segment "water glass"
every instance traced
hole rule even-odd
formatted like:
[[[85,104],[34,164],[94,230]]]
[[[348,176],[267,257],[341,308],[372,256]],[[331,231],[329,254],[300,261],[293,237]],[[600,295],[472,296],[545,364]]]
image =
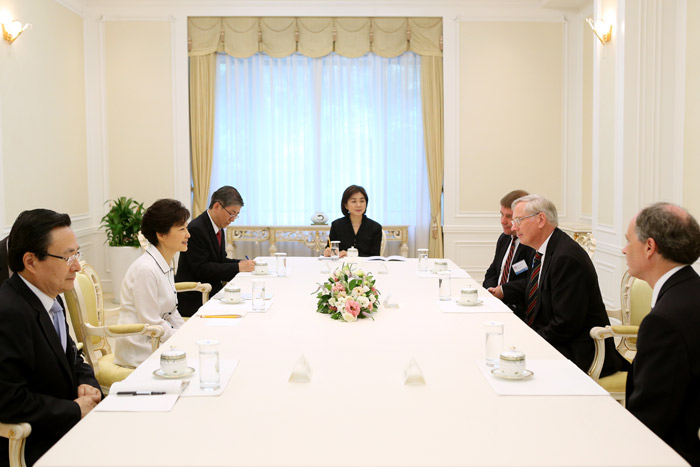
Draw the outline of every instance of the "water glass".
[[[219,343],[217,340],[205,339],[196,342],[199,348],[199,362],[200,388],[204,391],[213,391],[219,389],[220,385]]]
[[[503,349],[503,335],[504,325],[502,322],[492,321],[483,322],[485,329],[485,361],[486,365],[492,367],[497,365],[499,361],[500,355]]]
[[[263,280],[257,279],[252,281],[252,307],[253,311],[263,311],[265,307],[264,298],[265,300],[265,281]]]
[[[340,247],[340,241],[331,241],[330,244],[330,256],[332,260],[337,260],[339,259]]]
[[[278,277],[282,277],[286,276],[286,267],[287,257],[286,253],[281,252],[279,253],[275,253],[276,263],[276,272]]]
[[[438,271],[439,295],[439,299],[445,301],[451,300],[451,290],[450,271]]]
[[[429,266],[428,257],[428,249],[417,249],[418,257],[418,270],[423,272],[427,271]]]

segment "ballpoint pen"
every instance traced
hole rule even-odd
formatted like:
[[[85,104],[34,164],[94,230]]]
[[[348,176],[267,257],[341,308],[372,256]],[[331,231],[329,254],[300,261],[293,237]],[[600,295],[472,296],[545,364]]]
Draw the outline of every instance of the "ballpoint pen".
[[[245,256],[246,260],[249,260],[250,259],[247,255]]]
[[[116,393],[118,394],[116,395],[128,395],[132,396],[147,395],[164,395],[167,393],[163,391],[121,391]]]

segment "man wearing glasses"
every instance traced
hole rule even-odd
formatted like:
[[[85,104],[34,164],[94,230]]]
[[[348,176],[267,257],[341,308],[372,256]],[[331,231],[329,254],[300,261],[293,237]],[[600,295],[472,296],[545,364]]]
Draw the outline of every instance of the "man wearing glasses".
[[[562,354],[584,371],[588,371],[594,357],[594,344],[589,334],[591,327],[610,325],[603,302],[595,269],[587,252],[570,237],[558,228],[558,216],[556,208],[552,202],[539,195],[529,195],[516,199],[513,203],[513,229],[522,244],[527,245],[536,250],[530,270],[524,298],[526,303],[525,322]],[[606,356],[601,376],[606,376],[620,370],[624,363],[622,358],[615,349],[612,338],[606,341]]]
[[[225,228],[238,217],[244,204],[241,196],[235,188],[230,186],[224,186],[213,192],[208,210],[203,213],[189,223],[188,229],[191,236],[188,242],[188,250],[180,254],[177,272],[175,278],[176,282],[187,282],[192,281],[212,284],[211,296],[215,295],[222,287],[224,283],[229,281],[239,272],[249,272],[254,270],[255,262],[251,260],[243,260],[226,258],[225,241]],[[185,292],[178,295],[178,310],[182,316],[191,317],[202,304],[201,299],[201,294],[197,292]]]
[[[33,430],[25,446],[26,463],[30,466],[101,400],[102,394],[91,367],[83,360],[69,334],[62,300],[58,295],[73,288],[76,273],[81,269],[79,247],[68,215],[44,209],[36,209],[22,212],[14,223],[9,238],[8,264],[15,273],[0,287],[0,420],[7,423],[29,422]],[[8,459],[8,440],[0,437],[0,459]]]

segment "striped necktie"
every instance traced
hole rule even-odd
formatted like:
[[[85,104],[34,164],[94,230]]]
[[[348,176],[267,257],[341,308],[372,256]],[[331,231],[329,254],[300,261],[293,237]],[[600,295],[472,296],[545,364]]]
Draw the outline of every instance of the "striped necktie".
[[[542,256],[540,252],[536,252],[533,261],[532,270],[527,288],[527,299],[526,322],[531,327],[535,318],[534,310],[537,304],[539,283],[539,276],[541,268],[541,260]]]
[[[55,298],[52,306],[49,311],[51,315],[54,327],[56,331],[64,351],[66,350],[67,339],[65,325],[65,318],[64,311],[60,304]]]
[[[511,237],[511,243],[509,251],[505,262],[503,268],[500,280],[499,281],[499,285],[505,284],[508,280],[509,274],[516,245],[516,241],[514,237]]]

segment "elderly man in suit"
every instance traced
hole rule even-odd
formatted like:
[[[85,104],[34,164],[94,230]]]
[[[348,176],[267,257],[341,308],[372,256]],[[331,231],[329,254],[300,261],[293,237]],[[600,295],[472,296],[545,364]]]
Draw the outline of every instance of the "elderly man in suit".
[[[636,355],[627,378],[626,407],[641,421],[672,447],[692,465],[700,465],[700,440],[697,435],[700,424],[700,277],[690,265],[700,257],[700,227],[695,219],[681,207],[666,203],[656,203],[642,210],[630,223],[626,235],[627,245],[623,248],[630,274],[645,281],[653,288],[651,312],[644,318],[639,329]]]
[[[485,275],[483,286],[492,294],[503,301],[507,305],[523,320],[525,312],[524,292],[528,279],[528,273],[535,251],[528,246],[521,244],[517,236],[512,229],[512,220],[513,212],[511,206],[513,201],[529,194],[523,190],[514,190],[504,196],[500,201],[500,220],[503,232],[498,239],[494,258]]]
[[[536,250],[530,270],[524,298],[526,304],[525,322],[561,353],[584,371],[588,370],[594,358],[594,344],[589,334],[591,327],[608,325],[609,321],[603,302],[595,269],[586,251],[570,237],[558,228],[558,216],[556,208],[552,202],[539,195],[529,195],[513,201],[513,229],[522,243]],[[620,370],[623,364],[622,357],[617,353],[611,340],[606,341],[606,357],[601,375],[605,376]]]
[[[58,294],[73,288],[76,272],[81,269],[79,247],[68,215],[44,209],[36,209],[22,212],[14,223],[9,238],[9,264],[15,274],[4,282],[0,290],[0,419],[4,422],[29,422],[33,430],[26,443],[25,454],[28,464],[32,464],[83,417],[103,398],[91,366],[84,362],[69,334],[62,302]],[[0,437],[0,463],[8,461],[8,441]]]
[[[215,191],[212,195],[208,210],[203,213],[189,223],[188,228],[190,235],[187,251],[180,254],[177,273],[174,279],[178,282],[196,281],[211,284],[212,288],[211,295],[215,294],[223,287],[222,283],[231,280],[239,271],[246,272],[252,271],[255,265],[254,261],[233,259],[227,258],[225,248],[225,228],[238,217],[244,204],[241,196],[235,188],[230,186],[224,186]],[[201,305],[201,294],[194,292],[179,293],[178,302],[178,310],[182,316],[192,316]]]

